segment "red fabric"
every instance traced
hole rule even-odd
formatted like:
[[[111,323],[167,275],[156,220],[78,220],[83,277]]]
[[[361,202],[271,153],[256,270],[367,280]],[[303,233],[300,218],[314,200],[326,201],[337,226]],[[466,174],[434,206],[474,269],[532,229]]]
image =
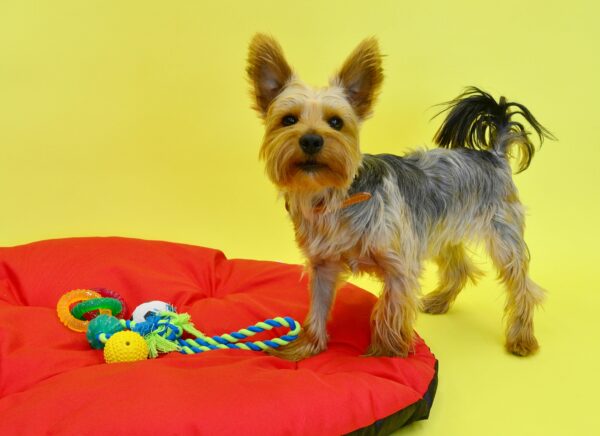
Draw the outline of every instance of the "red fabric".
[[[248,260],[228,260],[217,250],[172,243],[116,238],[81,238],[45,241],[17,247],[0,248],[0,434],[175,434],[341,434],[366,426],[421,399],[434,375],[435,358],[421,340],[409,358],[362,358],[369,341],[369,315],[376,297],[348,283],[339,291],[329,328],[331,339],[328,351],[296,364],[257,352],[238,350],[218,350],[190,356],[172,352],[157,359],[133,363],[104,364],[102,353],[89,347],[84,334],[72,332],[59,323],[54,307],[62,294],[75,288],[104,287],[119,291],[131,308],[145,301],[162,300],[175,304],[179,312],[189,312],[198,328],[208,334],[220,334],[237,330],[270,317],[289,315],[301,321],[308,310],[307,285],[300,266]]]

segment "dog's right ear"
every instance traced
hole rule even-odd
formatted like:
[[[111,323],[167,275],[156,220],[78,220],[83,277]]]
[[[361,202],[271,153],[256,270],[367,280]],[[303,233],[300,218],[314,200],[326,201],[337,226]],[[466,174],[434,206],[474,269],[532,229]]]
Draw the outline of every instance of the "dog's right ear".
[[[250,44],[249,48],[246,71],[252,87],[251,92],[255,100],[254,108],[264,117],[270,104],[283,89],[292,76],[292,71],[285,59],[280,45],[271,37],[267,35],[258,33],[254,36]]]

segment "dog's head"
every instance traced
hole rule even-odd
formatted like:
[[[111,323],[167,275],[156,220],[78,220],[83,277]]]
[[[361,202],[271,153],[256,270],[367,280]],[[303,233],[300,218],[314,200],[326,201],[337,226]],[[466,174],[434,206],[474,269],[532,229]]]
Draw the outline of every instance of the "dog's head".
[[[359,147],[359,129],[361,122],[369,116],[383,79],[380,52],[375,38],[366,39],[355,49],[326,88],[314,88],[303,83],[286,62],[280,45],[271,37],[258,33],[250,43],[247,68],[255,108],[264,120],[266,129],[259,157],[265,161],[267,174],[274,184],[284,191],[320,191],[326,188],[344,188],[350,185],[361,162],[361,155]]]

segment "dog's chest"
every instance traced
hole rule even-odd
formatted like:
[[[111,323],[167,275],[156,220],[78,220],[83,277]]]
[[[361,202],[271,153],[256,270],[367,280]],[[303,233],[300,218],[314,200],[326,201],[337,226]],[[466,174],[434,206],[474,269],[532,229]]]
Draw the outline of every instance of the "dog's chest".
[[[338,257],[343,253],[351,249],[356,245],[359,238],[358,233],[353,231],[346,221],[338,217],[320,216],[312,220],[304,219],[294,220],[296,239],[298,244],[308,258],[332,259]]]
[[[366,226],[357,226],[355,222],[342,214],[331,214],[331,216],[321,216],[312,220],[301,218],[293,220],[295,225],[296,239],[305,256],[311,259],[325,259],[337,261],[341,261],[346,264],[351,271],[356,272],[369,270],[374,264],[369,255],[373,248],[373,243],[379,246],[374,248],[381,248],[385,243],[377,228]]]

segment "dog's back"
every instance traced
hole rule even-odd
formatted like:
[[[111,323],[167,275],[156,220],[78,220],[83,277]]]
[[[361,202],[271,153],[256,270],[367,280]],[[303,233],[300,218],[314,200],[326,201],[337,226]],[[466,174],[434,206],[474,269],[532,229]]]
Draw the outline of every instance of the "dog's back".
[[[362,169],[352,189],[357,192],[366,191],[383,191],[391,189],[397,190],[403,206],[410,211],[412,223],[420,238],[429,238],[440,226],[456,233],[454,239],[462,239],[477,221],[489,216],[504,200],[515,194],[515,188],[511,178],[510,167],[505,160],[488,151],[480,151],[464,148],[452,150],[438,149],[427,151],[417,151],[404,156],[386,155],[364,155]],[[386,196],[391,199],[397,197],[388,192]],[[380,177],[372,177],[376,173]]]
[[[365,154],[358,174],[351,188],[350,193],[366,191],[382,197],[390,208],[405,208],[410,215],[408,222],[414,231],[423,255],[436,256],[445,245],[459,243],[465,240],[479,240],[488,237],[494,219],[507,215],[505,208],[520,208],[517,191],[512,179],[511,167],[507,155],[511,147],[516,146],[521,150],[520,171],[526,169],[535,151],[523,124],[511,120],[513,114],[508,109],[515,105],[541,138],[552,136],[533,116],[525,107],[517,103],[509,103],[503,98],[498,103],[488,94],[476,88],[469,88],[465,93],[448,104],[448,116],[436,134],[436,141],[441,148],[429,150],[419,150],[403,156],[387,154],[373,155]],[[354,214],[365,216],[358,209],[378,208],[376,204],[356,207]],[[374,228],[371,223],[364,228]]]

